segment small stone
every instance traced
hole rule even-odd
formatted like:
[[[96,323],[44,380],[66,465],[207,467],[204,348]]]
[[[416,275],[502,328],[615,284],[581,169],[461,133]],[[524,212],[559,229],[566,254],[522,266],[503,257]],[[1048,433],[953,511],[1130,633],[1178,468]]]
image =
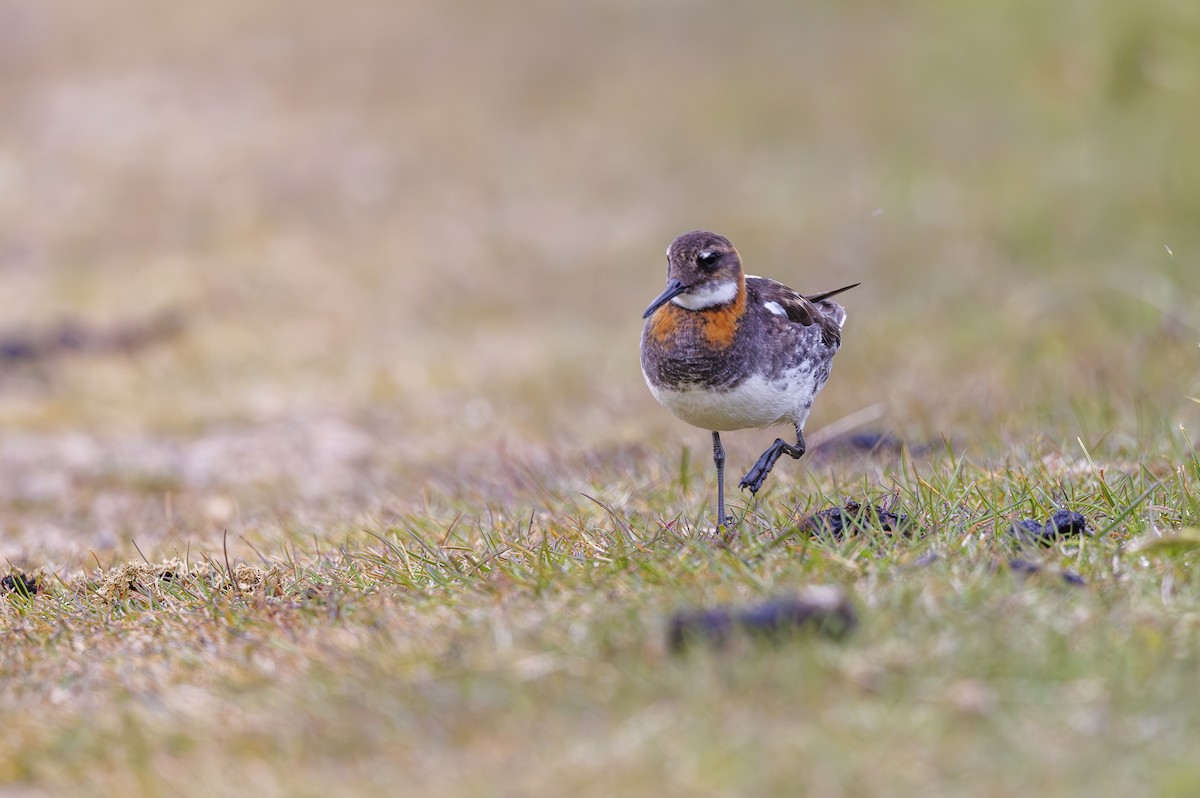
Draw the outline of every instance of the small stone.
[[[857,623],[857,614],[842,588],[817,585],[796,596],[776,598],[751,607],[739,609],[731,608],[678,612],[670,620],[667,640],[672,651],[680,651],[690,643],[702,641],[723,648],[737,634],[750,638],[778,642],[802,632],[814,632],[838,640],[850,632]]]
[[[0,594],[14,593],[25,596],[31,596],[41,592],[42,588],[41,580],[35,576],[31,576],[18,571],[14,572],[0,580]]]
[[[1023,542],[1047,542],[1043,537],[1044,527],[1041,523],[1033,519],[1022,519],[1011,524],[1010,531],[1014,536]]]
[[[1024,519],[1011,523],[1010,533],[1023,543],[1039,543],[1047,545],[1061,539],[1091,534],[1086,518],[1081,513],[1060,509],[1053,512],[1050,518],[1044,525],[1033,519]]]
[[[1091,532],[1085,517],[1080,513],[1063,509],[1059,509],[1053,512],[1050,519],[1045,526],[1044,535],[1050,537],[1072,537],[1084,535],[1091,536]]]
[[[1043,566],[1025,559],[1013,558],[1008,561],[1008,565],[1011,571],[1022,576],[1027,576],[1042,573],[1047,569]],[[1069,570],[1063,570],[1057,574],[1068,584],[1083,586],[1086,582],[1083,577]]]
[[[1041,572],[1043,566],[1018,558],[1013,558],[1008,561],[1008,565],[1011,571],[1018,574],[1027,575],[1035,574]]]
[[[828,535],[838,540],[842,539],[847,532],[860,532],[876,527],[886,532],[900,532],[908,535],[909,519],[907,515],[893,513],[876,505],[864,506],[853,500],[847,500],[844,506],[829,508],[802,519],[797,527],[797,531],[813,535]]]

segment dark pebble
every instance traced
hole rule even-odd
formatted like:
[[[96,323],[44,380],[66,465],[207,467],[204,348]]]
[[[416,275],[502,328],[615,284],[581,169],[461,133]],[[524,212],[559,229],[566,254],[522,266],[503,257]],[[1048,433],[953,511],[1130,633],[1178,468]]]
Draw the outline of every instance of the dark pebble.
[[[1027,575],[1041,572],[1043,566],[1018,558],[1011,558],[1008,563],[1010,570],[1016,573]]]
[[[835,507],[824,510],[805,518],[798,524],[797,531],[813,535],[828,535],[840,540],[848,533],[859,532],[877,528],[887,532],[908,532],[909,520],[907,515],[893,513],[876,505],[865,508],[856,501],[848,500],[842,508]]]
[[[929,451],[929,446],[922,444],[911,444],[886,431],[876,430],[866,430],[843,434],[819,444],[813,448],[812,455],[817,460],[862,456],[869,457],[898,455],[907,445],[910,451],[914,453]]]
[[[1010,531],[1013,535],[1023,542],[1048,542],[1043,537],[1044,525],[1033,519],[1022,519],[1011,524]]]
[[[48,330],[18,330],[0,335],[0,365],[37,362],[61,355],[75,353],[107,354],[128,353],[169,339],[179,334],[184,329],[184,317],[177,311],[169,310],[150,317],[108,327],[91,326],[72,320],[67,320]]]
[[[721,608],[706,610],[677,612],[669,621],[668,643],[672,651],[680,651],[690,643],[703,642],[719,647],[727,645],[736,633],[749,638],[777,642],[803,632],[815,632],[834,639],[840,639],[850,632],[857,623],[856,613],[844,591],[835,587],[814,587],[797,596],[778,598],[747,608]]]
[[[929,566],[937,562],[940,558],[937,553],[932,551],[924,554],[907,566],[910,568],[921,568]]]
[[[5,337],[0,340],[0,361],[18,362],[36,360],[40,353],[39,348],[31,341],[16,337]]]
[[[1086,518],[1081,513],[1060,509],[1053,512],[1045,527],[1045,534],[1060,537],[1067,537],[1085,535],[1091,535]]]
[[[32,577],[20,572],[14,572],[0,580],[0,594],[16,593],[20,595],[31,596],[41,591],[41,583],[36,577]]]
[[[78,323],[73,321],[68,321],[63,323],[52,333],[52,341],[57,348],[67,351],[81,351],[88,347],[89,339],[89,332]]]
[[[1008,561],[1008,566],[1012,572],[1025,576],[1042,573],[1046,570],[1044,566],[1030,561],[1018,558],[1013,558]],[[1066,582],[1073,585],[1085,585],[1086,582],[1083,577],[1069,570],[1063,570],[1060,574],[1061,578]]]
[[[1092,534],[1086,519],[1081,513],[1061,509],[1053,512],[1049,520],[1044,525],[1033,519],[1024,519],[1011,523],[1010,533],[1022,542],[1050,544],[1060,539]]]

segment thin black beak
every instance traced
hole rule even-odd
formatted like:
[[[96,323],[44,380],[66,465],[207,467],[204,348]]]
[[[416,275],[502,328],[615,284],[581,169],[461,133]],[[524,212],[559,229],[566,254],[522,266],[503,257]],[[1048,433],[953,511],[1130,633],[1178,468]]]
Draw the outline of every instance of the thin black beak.
[[[663,305],[676,296],[686,291],[687,287],[683,282],[677,279],[669,280],[665,289],[650,305],[645,311],[643,315],[643,319],[647,318]]]

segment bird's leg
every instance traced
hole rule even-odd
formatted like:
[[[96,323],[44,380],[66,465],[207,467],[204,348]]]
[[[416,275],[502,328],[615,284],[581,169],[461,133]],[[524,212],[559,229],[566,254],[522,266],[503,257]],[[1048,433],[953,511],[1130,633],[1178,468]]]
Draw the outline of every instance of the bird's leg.
[[[728,519],[725,514],[724,491],[724,476],[725,452],[720,440],[718,431],[712,431],[713,445],[713,456],[717,472],[718,502],[718,532],[722,526],[730,526],[733,519]]]
[[[760,457],[740,483],[740,488],[744,489],[748,488],[752,493],[757,493],[780,456],[785,453],[795,459],[802,457],[806,449],[805,441],[801,429],[796,427],[797,441],[795,445],[787,443],[782,439],[777,439]]]

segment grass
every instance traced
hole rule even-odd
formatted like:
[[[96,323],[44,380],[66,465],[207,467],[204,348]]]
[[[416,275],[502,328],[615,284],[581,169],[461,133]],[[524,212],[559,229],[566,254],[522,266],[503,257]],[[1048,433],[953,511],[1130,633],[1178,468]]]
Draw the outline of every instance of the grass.
[[[1194,794],[1200,785],[1196,762],[1200,496],[1196,280],[1200,20],[1190,2],[853,5],[577,4],[363,3],[353,14],[314,2],[211,3],[193,10],[120,0],[101,15],[73,1],[12,11],[0,29],[0,271],[6,290],[0,334],[50,331],[65,318],[103,330],[178,310],[182,333],[137,351],[0,362],[0,554],[45,589],[0,595],[1,780],[13,794],[887,795]],[[701,226],[729,235],[753,270],[813,292],[854,281],[845,345],[809,425],[810,454],[780,464],[757,499],[730,497],[742,537],[726,548],[709,537],[715,495],[707,434],[676,421],[646,393],[635,360],[641,308],[662,288],[662,250],[674,235]],[[747,605],[820,583],[844,587],[861,617],[852,636],[669,652],[666,622],[680,608]],[[802,518],[853,499],[908,515],[910,535],[868,527],[839,539],[798,533]],[[1005,531],[1014,519],[1047,517],[1057,507],[1084,513],[1096,536],[1021,549]],[[725,435],[732,486],[775,431]],[[827,433],[845,427],[890,435],[875,452],[843,447]],[[1009,567],[1015,557],[1041,566],[1033,575]]]
[[[1067,476],[1045,468],[990,467],[945,453],[921,465],[907,457],[893,464],[887,497],[909,513],[918,531],[912,538],[870,530],[839,540],[794,536],[796,507],[772,495],[745,516],[743,541],[726,550],[672,511],[681,484],[667,481],[638,507],[602,507],[579,497],[528,517],[412,515],[343,538],[338,546],[284,547],[267,578],[241,563],[241,587],[230,588],[222,560],[169,565],[169,582],[148,566],[92,572],[34,598],[7,598],[4,679],[14,722],[6,724],[7,778],[56,787],[192,794],[386,792],[402,781],[410,791],[470,794],[663,790],[681,794],[739,791],[1007,793],[1024,788],[1065,793],[1115,789],[1185,794],[1200,778],[1189,754],[1199,705],[1189,699],[1198,611],[1194,537],[1170,530],[1195,523],[1200,507],[1200,467]],[[861,628],[844,643],[807,639],[761,649],[743,641],[728,651],[695,650],[673,657],[665,648],[664,619],[676,608],[748,603],[810,584],[844,584],[861,613]],[[1032,550],[1019,548],[1002,532],[1012,517],[1040,516],[1065,503],[1085,513],[1103,535]],[[811,484],[810,504],[826,505],[879,488],[855,482]],[[1025,578],[1004,565],[1015,554],[1044,564],[1047,571]],[[1072,587],[1056,575],[1063,568],[1081,574],[1088,585]],[[707,515],[703,485],[695,486],[697,516]]]

